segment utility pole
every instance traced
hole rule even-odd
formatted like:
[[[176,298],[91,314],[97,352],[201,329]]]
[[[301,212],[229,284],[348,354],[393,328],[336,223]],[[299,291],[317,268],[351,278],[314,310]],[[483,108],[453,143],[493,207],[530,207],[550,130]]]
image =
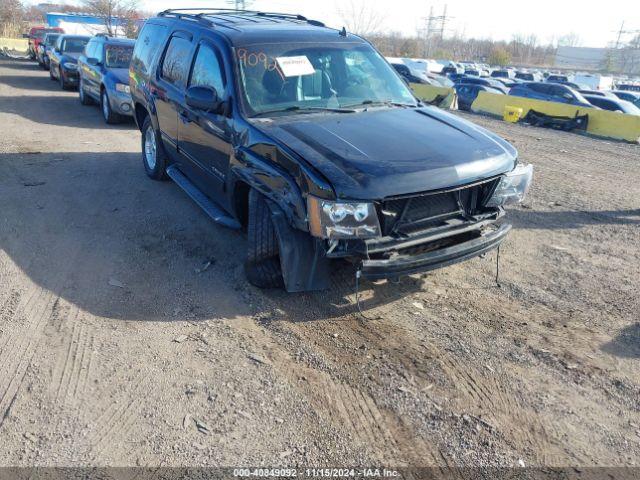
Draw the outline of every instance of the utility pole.
[[[445,3],[443,13],[441,16],[434,15],[434,9],[432,5],[430,8],[429,16],[425,18],[425,54],[428,58],[431,54],[431,46],[433,37],[439,38],[440,42],[444,39],[444,35],[446,28],[446,24],[451,17],[448,16],[448,6]]]
[[[624,33],[624,29],[625,21],[623,20],[619,31],[618,34],[615,46],[616,49],[620,48],[619,47],[622,35]]]
[[[444,6],[443,14],[441,18],[441,19],[440,39],[441,43],[444,38],[445,27],[447,22],[447,12],[448,6],[446,3]]]

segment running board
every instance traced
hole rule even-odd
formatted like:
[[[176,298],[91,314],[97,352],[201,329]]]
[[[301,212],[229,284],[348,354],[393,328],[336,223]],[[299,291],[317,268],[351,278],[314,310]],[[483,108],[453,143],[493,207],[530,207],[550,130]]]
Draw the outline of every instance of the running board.
[[[228,228],[237,229],[241,228],[240,223],[228,214],[219,206],[202,193],[187,177],[182,174],[179,169],[173,165],[168,167],[166,171],[167,175],[195,201],[213,221]]]

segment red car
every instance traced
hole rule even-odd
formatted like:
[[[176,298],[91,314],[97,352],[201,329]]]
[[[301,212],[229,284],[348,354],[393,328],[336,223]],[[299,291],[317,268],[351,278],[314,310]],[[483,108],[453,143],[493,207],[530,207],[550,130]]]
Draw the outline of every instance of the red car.
[[[63,29],[58,27],[52,27],[38,26],[30,29],[28,36],[29,40],[29,44],[28,51],[29,55],[32,59],[36,59],[38,48],[47,33],[65,33]]]

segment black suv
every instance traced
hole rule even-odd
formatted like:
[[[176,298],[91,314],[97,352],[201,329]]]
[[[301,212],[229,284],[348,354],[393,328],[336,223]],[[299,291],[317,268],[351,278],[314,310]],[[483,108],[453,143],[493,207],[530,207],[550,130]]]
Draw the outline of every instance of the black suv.
[[[503,139],[467,121],[417,101],[399,75],[368,42],[343,30],[337,31],[299,15],[205,9],[168,10],[147,21],[138,38],[131,64],[130,83],[136,121],[142,133],[142,158],[147,174],[154,179],[172,178],[219,224],[248,231],[247,277],[252,284],[266,288],[284,285],[289,292],[328,288],[331,261],[346,258],[356,265],[358,277],[391,278],[450,265],[485,253],[499,246],[512,226],[495,222],[504,214],[503,205],[523,200],[532,178],[532,166],[518,164],[516,150]]]

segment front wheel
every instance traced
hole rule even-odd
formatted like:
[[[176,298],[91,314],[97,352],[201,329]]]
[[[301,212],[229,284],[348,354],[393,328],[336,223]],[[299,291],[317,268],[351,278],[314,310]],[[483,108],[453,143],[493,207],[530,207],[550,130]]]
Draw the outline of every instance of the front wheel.
[[[245,265],[245,272],[250,283],[259,288],[280,288],[284,286],[280,258],[278,241],[275,226],[272,219],[272,213],[265,197],[253,188],[249,194],[248,243],[247,259]]]
[[[87,106],[92,104],[91,98],[86,94],[83,80],[80,77],[78,90],[79,92],[79,99],[81,104]]]
[[[161,140],[152,123],[150,116],[147,116],[143,124],[142,131],[142,139],[141,143],[143,164],[146,172],[149,177],[155,180],[165,180],[168,178],[166,174],[167,162],[167,158],[162,145]]]
[[[58,79],[62,90],[67,90],[68,88],[66,81],[65,81],[62,69],[59,69],[58,74]]]
[[[116,124],[121,123],[121,116],[113,111],[111,107],[107,92],[103,89],[101,96],[101,107],[104,119],[107,124]]]
[[[52,81],[56,81],[56,79],[53,73],[53,70],[50,65],[49,69],[50,79]]]

